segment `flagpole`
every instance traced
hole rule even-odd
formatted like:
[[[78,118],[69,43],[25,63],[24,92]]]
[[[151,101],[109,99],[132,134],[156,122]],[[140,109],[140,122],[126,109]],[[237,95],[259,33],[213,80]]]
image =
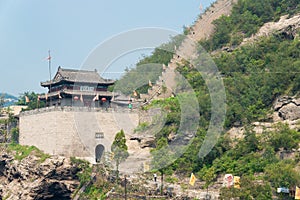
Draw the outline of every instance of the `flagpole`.
[[[51,59],[50,50],[48,50],[48,62],[49,72],[49,76],[50,84],[49,91],[51,94],[52,83],[51,76],[52,78],[51,73]],[[52,102],[51,97],[50,95],[49,99],[50,98],[49,102],[50,100],[50,104],[49,107],[51,107]]]

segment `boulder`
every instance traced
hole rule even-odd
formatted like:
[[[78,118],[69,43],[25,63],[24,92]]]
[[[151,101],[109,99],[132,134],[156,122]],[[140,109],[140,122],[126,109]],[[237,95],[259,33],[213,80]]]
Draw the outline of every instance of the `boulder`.
[[[292,103],[288,104],[282,107],[278,112],[279,117],[280,117],[284,120],[289,120],[293,121],[299,119],[300,119],[300,106],[298,106]]]
[[[155,148],[155,137],[153,136],[149,137],[147,137],[142,139],[140,145],[141,148],[145,148],[147,147],[151,148]]]
[[[275,102],[273,107],[276,114],[281,120],[285,120],[294,121],[300,119],[300,98],[291,97],[285,96],[278,98]]]

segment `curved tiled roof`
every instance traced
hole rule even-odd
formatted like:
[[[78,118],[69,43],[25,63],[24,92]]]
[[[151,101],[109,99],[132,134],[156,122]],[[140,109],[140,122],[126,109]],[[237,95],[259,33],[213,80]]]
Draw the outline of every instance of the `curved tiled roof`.
[[[109,85],[114,83],[114,81],[110,79],[104,79],[100,76],[96,70],[92,71],[85,70],[65,69],[59,67],[57,72],[54,78],[50,83],[50,81],[42,82],[41,85],[45,87],[51,84],[53,84],[52,85],[64,80],[64,81],[73,82],[87,83],[98,84],[107,84]]]
[[[66,94],[74,96],[75,95],[94,96],[99,95],[100,97],[103,96],[108,97],[112,97],[113,95],[113,93],[108,91],[84,91],[68,90],[60,90],[62,91],[57,91],[45,94],[40,96],[40,99],[45,99],[49,97],[51,97],[58,96],[62,94]]]

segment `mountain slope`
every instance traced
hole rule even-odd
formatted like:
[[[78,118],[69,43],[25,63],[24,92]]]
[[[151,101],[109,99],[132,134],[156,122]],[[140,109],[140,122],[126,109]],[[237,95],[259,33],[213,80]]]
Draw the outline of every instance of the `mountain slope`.
[[[281,16],[286,15],[293,17],[300,13],[299,0],[239,0],[237,5],[233,7],[232,14],[221,17],[213,22],[215,26],[214,33],[207,39],[200,41],[198,51],[202,50],[201,45],[214,54],[210,55],[218,67],[226,89],[226,117],[223,131],[216,144],[207,156],[203,158],[198,157],[199,150],[206,136],[211,116],[211,97],[207,85],[200,72],[193,68],[188,61],[177,62],[175,69],[187,80],[194,90],[198,101],[200,118],[199,127],[186,151],[171,164],[153,169],[167,176],[165,180],[181,186],[188,193],[195,197],[204,194],[208,191],[221,199],[275,199],[282,195],[275,192],[278,187],[284,187],[292,189],[300,185],[300,178],[299,174],[300,158],[299,144],[300,142],[299,117],[293,119],[294,126],[292,130],[282,119],[280,123],[274,123],[273,115],[275,110],[278,117],[283,119],[298,106],[300,86],[300,32],[299,27],[295,26],[292,32],[293,38],[289,33],[289,26],[281,31],[271,31],[267,34],[248,43],[240,45],[243,40],[256,34],[261,27],[269,29],[268,25],[277,23]],[[160,130],[152,133],[151,147],[155,146],[151,152],[156,159],[151,160],[154,167],[173,159],[167,151],[170,143],[186,134],[179,132],[182,118],[180,101],[178,96],[156,100],[144,108],[146,111],[152,107],[161,107],[166,113],[164,125]],[[232,187],[222,187],[222,183],[225,173],[240,177],[240,189]],[[157,51],[157,53],[143,60],[159,61],[162,65],[169,61],[173,55]],[[141,124],[140,132],[149,134],[152,124]],[[194,186],[188,185],[188,178],[192,172],[198,178]],[[233,128],[242,129],[235,138],[225,132]],[[258,133],[256,125],[268,124],[268,128],[261,127]],[[276,101],[283,102],[279,108],[273,105]],[[286,195],[281,197],[285,199],[293,199],[294,197]],[[205,67],[206,62],[199,57]],[[296,98],[286,97],[281,97],[289,95]],[[132,92],[134,88],[129,90],[128,94]],[[161,73],[158,69],[156,75]],[[164,154],[159,154],[160,150]]]
[[[272,124],[273,104],[275,100],[284,95],[298,96],[300,89],[300,33],[298,21],[288,26],[282,27],[250,42],[239,46],[244,38],[248,38],[262,27],[271,29],[270,24],[275,26],[284,22],[276,21],[283,15],[289,15],[289,19],[297,18],[299,10],[299,1],[293,1],[275,0],[259,1],[240,0],[233,10],[231,15],[222,17],[215,21],[215,33],[208,39],[199,43],[210,51],[218,51],[212,57],[218,67],[225,85],[227,112],[224,129],[228,130],[233,127],[244,128],[244,133],[239,140],[231,138],[225,134],[219,138],[218,142],[209,154],[203,159],[198,158],[198,152],[204,139],[211,115],[211,103],[209,91],[200,73],[191,67],[188,62],[182,62],[177,68],[178,72],[185,77],[193,88],[198,98],[200,114],[199,128],[195,138],[186,152],[171,165],[159,171],[178,174],[187,176],[193,171],[200,180],[205,181],[207,187],[212,184],[217,192],[222,188],[214,182],[228,173],[241,177],[241,190],[229,189],[222,189],[221,193],[222,199],[228,199],[238,197],[245,199],[249,198],[260,199],[272,199],[276,194],[276,187],[282,187],[293,188],[300,183],[300,178],[297,174],[299,170],[299,153],[300,133],[298,129],[292,130],[284,124],[271,125],[270,129],[262,131],[262,134],[256,134],[253,129],[253,122],[268,122]],[[167,121],[162,130],[155,134],[157,149],[161,148],[161,144],[167,146],[178,133],[180,122],[180,105],[174,101],[175,97],[169,99],[154,101],[154,105],[159,105],[168,112]],[[230,47],[228,51],[220,51],[226,46]]]
[[[4,105],[2,106],[6,107],[10,106],[14,104],[18,101],[18,98],[12,95],[5,93],[0,93],[0,97],[3,97],[4,101]]]

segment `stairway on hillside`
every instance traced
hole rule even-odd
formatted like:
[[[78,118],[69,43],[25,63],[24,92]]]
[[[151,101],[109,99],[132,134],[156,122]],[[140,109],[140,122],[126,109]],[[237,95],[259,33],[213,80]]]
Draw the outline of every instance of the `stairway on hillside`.
[[[192,28],[190,35],[197,41],[204,39],[211,37],[210,36],[214,31],[214,25],[211,23],[223,15],[230,15],[232,7],[239,0],[218,0],[203,14],[200,17]]]
[[[145,105],[155,99],[164,98],[169,97],[176,93],[177,80],[175,79],[180,78],[180,74],[176,70],[177,66],[181,64],[183,60],[190,61],[198,57],[197,54],[197,43],[199,40],[208,38],[212,34],[214,30],[214,26],[212,22],[223,15],[229,15],[231,11],[233,3],[237,2],[237,0],[219,0],[211,6],[196,22],[194,26],[191,28],[190,32],[183,41],[181,45],[177,49],[173,57],[166,67],[165,65],[162,66],[163,70],[161,75],[153,86],[148,90],[148,94],[141,94],[141,99],[146,100]],[[150,160],[151,156],[147,150],[141,150],[137,143],[133,143],[128,145],[133,147],[133,152],[141,152],[137,154],[132,154],[135,156],[130,156],[125,162],[121,164],[120,168],[127,172],[131,172],[136,170],[140,168],[141,164]]]
[[[181,64],[183,60],[190,61],[193,59],[197,58],[197,42],[203,39],[207,39],[213,34],[214,30],[214,25],[211,23],[223,15],[229,15],[234,4],[238,0],[218,0],[204,13],[200,17],[190,29],[189,34],[185,38],[180,46],[176,51],[173,57],[167,66],[163,66],[163,70],[162,74],[159,78],[156,83],[152,88],[148,90],[148,94],[140,97],[147,100],[147,103],[151,102],[153,99],[169,97],[175,93],[176,85],[176,77],[180,76],[176,72],[176,68]],[[163,91],[163,87],[167,87],[167,91]]]

